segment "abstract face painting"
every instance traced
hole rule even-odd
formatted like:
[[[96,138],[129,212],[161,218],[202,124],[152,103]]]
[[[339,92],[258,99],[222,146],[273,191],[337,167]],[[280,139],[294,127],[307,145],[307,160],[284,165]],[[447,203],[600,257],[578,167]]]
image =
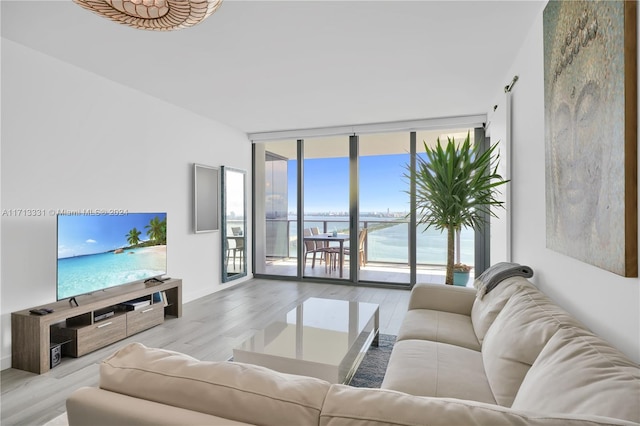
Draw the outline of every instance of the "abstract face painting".
[[[637,245],[637,236],[630,236],[627,225],[629,209],[627,194],[629,189],[625,157],[630,140],[625,112],[628,106],[625,96],[630,82],[625,78],[625,1],[550,1],[544,11],[545,157],[546,161],[546,227],[547,247],[588,263],[625,276],[637,269],[637,259],[634,266],[629,264],[629,244]]]

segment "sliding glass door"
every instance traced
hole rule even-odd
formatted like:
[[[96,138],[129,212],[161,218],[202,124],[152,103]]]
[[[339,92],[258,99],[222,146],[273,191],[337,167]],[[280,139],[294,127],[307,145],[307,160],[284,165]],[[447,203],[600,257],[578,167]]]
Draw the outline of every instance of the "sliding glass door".
[[[360,260],[359,281],[365,281],[404,284],[410,284],[409,239],[412,230],[409,226],[409,216],[410,206],[408,173],[410,161],[410,134],[407,132],[360,135],[359,140],[359,228]]]
[[[424,224],[418,224],[416,231],[416,260],[417,282],[440,282],[443,266],[446,265],[447,255],[447,233],[439,231]],[[425,146],[434,147],[439,138],[444,147],[450,137],[461,145],[470,130],[471,143],[474,143],[474,129],[459,130],[439,131],[422,131],[416,132],[417,148],[417,155],[426,160]],[[464,263],[472,267],[474,266],[475,243],[475,232],[471,229],[464,228],[456,234],[455,249],[455,263]]]
[[[297,140],[287,140],[254,145],[254,209],[255,213],[254,222],[255,274],[297,277],[298,271],[298,245],[296,227],[298,186],[297,185]]]
[[[446,234],[424,224],[412,224],[411,194],[410,175],[414,156],[425,157],[424,144],[433,146],[439,137],[444,144],[449,136],[462,143],[469,129],[444,131],[440,130],[345,135],[254,143],[254,242],[255,258],[254,273],[258,276],[268,276],[371,283],[406,286],[419,282],[443,283],[446,260]],[[456,261],[474,267],[476,235],[473,230],[463,229],[456,237]]]
[[[346,258],[349,234],[349,139],[345,136],[304,139],[303,187],[304,213],[303,224],[304,260],[303,276],[319,278],[349,279],[349,270]]]

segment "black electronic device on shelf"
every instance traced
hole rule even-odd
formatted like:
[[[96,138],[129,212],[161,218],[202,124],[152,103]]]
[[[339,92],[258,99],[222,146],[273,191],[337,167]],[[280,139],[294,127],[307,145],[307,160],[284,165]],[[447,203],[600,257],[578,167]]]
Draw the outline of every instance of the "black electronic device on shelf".
[[[143,297],[120,303],[118,306],[119,309],[123,311],[131,311],[136,310],[142,308],[151,304],[151,300],[150,296],[145,296],[147,297]]]
[[[106,307],[108,308],[101,309],[94,311],[94,322],[97,322],[111,317],[115,315],[115,308],[111,307]]]

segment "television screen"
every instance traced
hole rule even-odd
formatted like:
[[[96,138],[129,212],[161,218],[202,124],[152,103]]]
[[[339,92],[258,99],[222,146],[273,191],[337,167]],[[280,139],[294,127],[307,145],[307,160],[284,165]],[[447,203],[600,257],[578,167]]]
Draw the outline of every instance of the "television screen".
[[[119,215],[57,215],[57,299],[60,300],[97,291],[116,286],[163,275],[167,270],[166,243],[166,213],[130,213]]]

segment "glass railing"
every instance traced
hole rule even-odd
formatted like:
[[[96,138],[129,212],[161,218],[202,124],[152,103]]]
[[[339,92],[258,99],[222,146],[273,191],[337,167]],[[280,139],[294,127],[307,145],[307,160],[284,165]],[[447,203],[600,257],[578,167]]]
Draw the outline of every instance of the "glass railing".
[[[380,263],[404,265],[408,265],[409,223],[404,219],[395,218],[386,220],[360,220],[359,229],[367,228],[367,235],[365,241],[365,254],[367,263]],[[297,222],[293,220],[282,219],[280,220],[267,220],[267,256],[271,258],[288,258],[295,257],[297,252]],[[417,229],[417,264],[441,266],[446,265],[447,243],[446,234],[433,229],[428,229],[423,225],[419,225]],[[317,227],[321,233],[336,231],[343,233],[349,233],[349,222],[345,219],[329,219],[313,217],[304,222],[305,228]],[[474,230],[463,229],[460,234],[460,261],[473,267],[474,261]]]

